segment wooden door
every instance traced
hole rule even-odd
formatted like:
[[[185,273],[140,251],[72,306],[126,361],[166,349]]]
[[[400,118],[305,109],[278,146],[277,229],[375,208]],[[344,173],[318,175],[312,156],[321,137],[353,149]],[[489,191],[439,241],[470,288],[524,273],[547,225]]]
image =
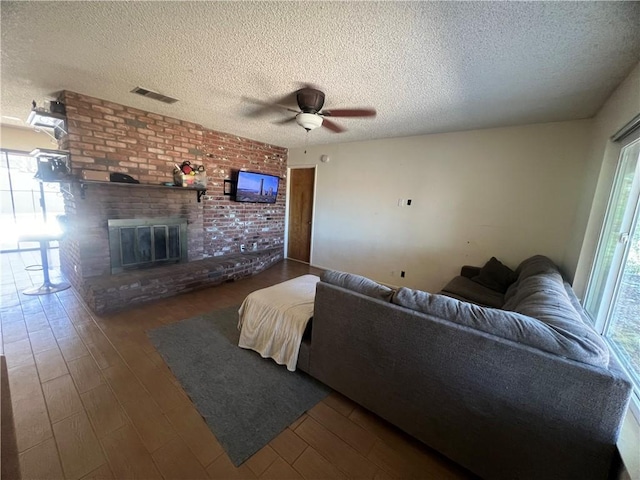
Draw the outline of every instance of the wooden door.
[[[310,255],[314,190],[315,176],[315,168],[295,168],[290,170],[289,222],[288,239],[288,258],[308,263],[310,262]]]

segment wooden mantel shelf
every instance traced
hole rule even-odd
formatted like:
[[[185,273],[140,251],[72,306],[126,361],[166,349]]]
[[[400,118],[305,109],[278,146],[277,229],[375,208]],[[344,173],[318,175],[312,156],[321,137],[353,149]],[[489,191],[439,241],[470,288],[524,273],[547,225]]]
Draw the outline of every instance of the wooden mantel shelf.
[[[151,188],[170,189],[188,191],[195,191],[197,194],[197,202],[200,203],[202,196],[206,194],[207,189],[204,187],[190,187],[172,186],[161,184],[151,184],[115,182],[84,180],[78,180],[81,190],[81,198],[85,199],[85,192],[90,185],[104,185],[131,188]]]

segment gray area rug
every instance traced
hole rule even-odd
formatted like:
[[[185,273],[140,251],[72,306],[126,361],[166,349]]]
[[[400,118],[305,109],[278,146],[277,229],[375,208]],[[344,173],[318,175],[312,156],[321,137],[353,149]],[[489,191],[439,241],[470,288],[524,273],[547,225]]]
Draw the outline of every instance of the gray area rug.
[[[239,332],[236,327],[238,319],[238,306],[218,310],[196,317],[148,331],[147,335],[179,381],[235,465],[239,465],[269,442],[302,414],[323,399],[329,392],[329,388],[302,372],[289,372],[285,366],[277,365],[272,359],[263,359],[258,353],[237,347]]]

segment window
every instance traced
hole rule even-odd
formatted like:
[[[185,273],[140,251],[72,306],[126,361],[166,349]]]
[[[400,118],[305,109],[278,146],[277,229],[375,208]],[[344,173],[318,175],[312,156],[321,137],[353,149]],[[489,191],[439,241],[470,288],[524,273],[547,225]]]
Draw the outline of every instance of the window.
[[[39,182],[33,178],[37,171],[37,160],[25,153],[0,150],[0,251],[34,248],[40,248],[38,243],[18,242],[19,233],[23,231],[45,230],[49,228],[48,224],[56,224],[56,215],[64,214],[64,203],[59,184],[50,182]]]
[[[636,133],[634,138],[626,142],[622,147],[595,259],[594,265],[586,292],[584,305],[595,325],[603,334],[620,361],[630,374],[636,386],[636,393],[640,392],[640,225],[640,139]]]

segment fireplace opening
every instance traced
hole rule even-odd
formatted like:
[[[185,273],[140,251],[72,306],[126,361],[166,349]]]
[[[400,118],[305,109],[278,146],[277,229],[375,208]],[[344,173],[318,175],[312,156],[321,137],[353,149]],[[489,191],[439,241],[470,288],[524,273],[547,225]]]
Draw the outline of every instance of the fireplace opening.
[[[187,220],[179,218],[148,218],[146,219],[128,219],[108,220],[109,239],[111,262],[111,273],[115,274],[126,270],[147,268],[174,263],[187,262]]]

